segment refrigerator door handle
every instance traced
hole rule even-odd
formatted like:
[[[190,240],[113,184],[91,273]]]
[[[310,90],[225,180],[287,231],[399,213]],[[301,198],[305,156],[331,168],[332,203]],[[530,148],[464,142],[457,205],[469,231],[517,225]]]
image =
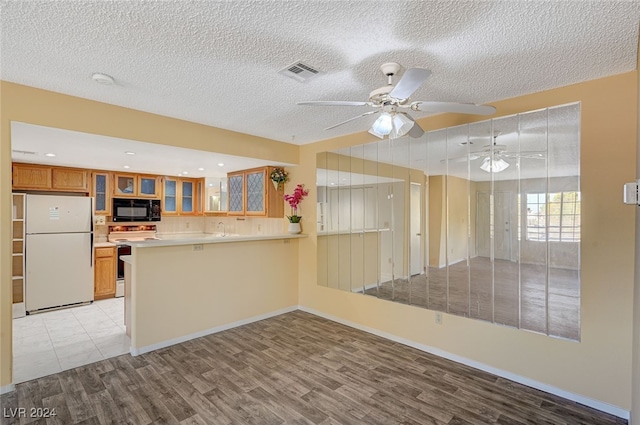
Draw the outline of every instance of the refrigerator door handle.
[[[93,247],[94,243],[93,242],[94,235],[92,231],[90,234],[90,267],[93,267],[94,260],[93,259],[94,250]]]

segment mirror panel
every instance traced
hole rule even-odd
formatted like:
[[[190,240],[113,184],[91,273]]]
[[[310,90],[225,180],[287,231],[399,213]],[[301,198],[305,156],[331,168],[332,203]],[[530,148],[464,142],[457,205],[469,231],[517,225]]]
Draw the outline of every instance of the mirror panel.
[[[204,208],[205,212],[218,212],[227,211],[228,203],[227,178],[207,177],[205,180]]]
[[[402,303],[579,341],[580,271],[580,104],[562,106],[427,132],[420,138],[384,139],[371,143],[318,154],[318,284]]]
[[[426,141],[428,161],[426,174],[428,179],[428,213],[426,243],[428,251],[429,266],[428,271],[428,308],[446,313],[448,301],[447,272],[444,223],[446,223],[446,213],[445,208],[446,194],[445,177],[447,173],[447,129],[428,132]]]
[[[470,317],[493,322],[494,303],[493,269],[492,256],[492,217],[493,201],[490,175],[478,166],[470,166],[486,159],[476,153],[493,144],[493,123],[488,121],[469,124],[469,137],[467,154],[469,158],[469,177],[472,188],[469,205],[470,211],[470,254],[469,265],[470,287]]]
[[[549,108],[548,113],[548,154],[549,170],[572,170],[572,176],[550,174],[546,216],[548,232],[548,283],[547,287],[548,299],[548,334],[574,340],[580,340],[580,323],[566,318],[580,318],[580,249],[581,227],[580,156],[580,131],[579,120],[580,112],[578,104],[560,108]]]
[[[521,144],[519,161],[520,173],[519,188],[520,210],[519,257],[521,261],[520,277],[521,281],[521,328],[542,333],[548,333],[548,310],[547,306],[548,292],[547,268],[548,264],[548,245],[546,236],[545,215],[546,194],[549,190],[549,176],[546,170],[549,166],[548,147],[547,110],[521,114],[519,123]]]
[[[470,238],[470,226],[469,221],[471,192],[470,181],[470,158],[468,153],[469,141],[468,126],[464,125],[447,129],[446,136],[446,180],[445,184],[446,200],[445,208],[446,224],[446,254],[448,293],[448,312],[458,315],[467,317],[470,313],[470,274],[469,270],[470,256],[469,248]]]

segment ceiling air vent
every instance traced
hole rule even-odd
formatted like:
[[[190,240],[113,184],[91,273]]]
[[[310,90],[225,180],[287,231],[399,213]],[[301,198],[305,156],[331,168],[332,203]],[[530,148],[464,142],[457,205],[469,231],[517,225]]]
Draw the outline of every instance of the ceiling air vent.
[[[293,64],[286,67],[278,72],[279,73],[288,77],[296,80],[300,82],[305,82],[321,73],[320,71],[312,67],[301,62],[297,62]]]
[[[36,155],[37,153],[37,152],[21,150],[12,150],[12,153],[16,154],[29,155]]]

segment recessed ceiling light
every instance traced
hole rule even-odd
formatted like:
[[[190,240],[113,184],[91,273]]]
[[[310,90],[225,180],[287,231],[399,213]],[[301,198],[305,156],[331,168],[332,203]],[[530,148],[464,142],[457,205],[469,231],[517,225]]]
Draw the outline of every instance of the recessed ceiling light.
[[[54,157],[57,155],[53,153],[45,153],[45,156],[48,157]]]
[[[124,165],[123,168],[128,169],[131,167],[127,165]]]
[[[221,167],[222,167],[226,164],[222,163],[218,163],[217,165]]]
[[[94,73],[91,78],[96,82],[103,85],[114,85],[115,81],[112,77],[106,74],[100,73]]]
[[[134,155],[137,153],[130,151],[125,151],[124,153],[128,155]]]
[[[206,170],[202,167],[198,168],[198,171],[202,171]]]
[[[183,171],[182,173],[183,175],[187,175],[189,173],[187,171]]]

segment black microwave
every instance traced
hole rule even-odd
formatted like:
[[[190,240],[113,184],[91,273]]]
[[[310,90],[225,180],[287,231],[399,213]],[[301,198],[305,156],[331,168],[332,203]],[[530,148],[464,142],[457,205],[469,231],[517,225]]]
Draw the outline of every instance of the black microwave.
[[[161,221],[161,215],[160,200],[153,199],[113,198],[113,222],[133,222],[156,221]]]

